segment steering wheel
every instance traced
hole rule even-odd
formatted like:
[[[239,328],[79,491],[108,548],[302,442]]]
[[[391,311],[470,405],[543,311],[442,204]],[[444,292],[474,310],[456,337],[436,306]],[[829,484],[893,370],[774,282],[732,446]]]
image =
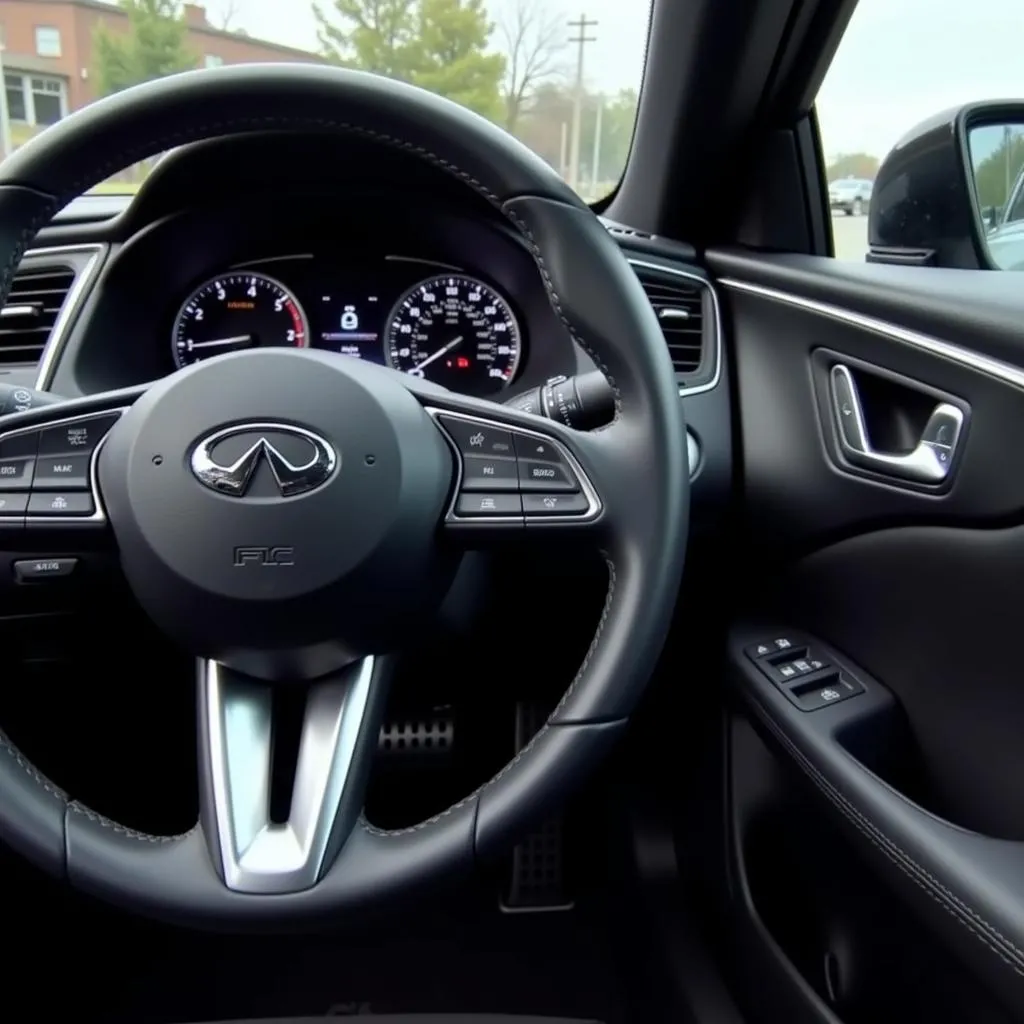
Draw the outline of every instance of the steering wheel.
[[[261,131],[330,133],[401,150],[452,176],[508,219],[532,254],[554,312],[611,383],[617,408],[609,426],[587,434],[344,356],[304,349],[256,349],[206,360],[148,386],[91,396],[9,417],[0,440],[0,457],[61,452],[85,465],[80,490],[56,496],[37,489],[4,520],[27,550],[65,550],[85,531],[116,547],[125,576],[140,606],[167,635],[197,657],[201,820],[185,835],[163,837],[133,831],[83,806],[42,775],[4,736],[0,741],[0,826],[3,838],[33,862],[88,893],[139,912],[205,927],[273,927],[331,920],[437,882],[510,845],[584,779],[620,735],[660,655],[679,588],[687,536],[688,474],[682,408],[660,327],[635,275],[596,217],[547,165],[506,133],[447,100],[376,76],[319,67],[280,65],[191,72],[129,89],[70,116],[0,164],[0,301],[32,236],[63,204],[123,166],[189,141]],[[438,609],[465,550],[512,536],[521,544],[583,540],[604,553],[610,579],[592,645],[555,711],[532,741],[489,782],[430,820],[394,832],[375,828],[362,815],[364,790],[399,638]],[[307,693],[289,819],[270,820],[275,688],[299,686]],[[491,463],[509,471],[492,487],[482,466]]]

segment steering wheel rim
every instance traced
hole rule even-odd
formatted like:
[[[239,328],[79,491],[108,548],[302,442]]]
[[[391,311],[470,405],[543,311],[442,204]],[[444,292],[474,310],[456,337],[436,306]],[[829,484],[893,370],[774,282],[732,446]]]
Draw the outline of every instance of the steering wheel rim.
[[[378,830],[362,818],[360,797],[384,694],[392,658],[371,660],[361,730],[351,745],[353,767],[315,884],[289,892],[236,891],[225,884],[210,760],[209,662],[199,686],[204,813],[194,829],[179,837],[150,836],[121,826],[79,804],[38,772],[5,736],[0,736],[0,826],[3,836],[31,860],[87,892],[136,911],[207,927],[295,926],[330,920],[420,888],[499,850],[566,796],[610,749],[651,676],[666,635],[681,578],[687,533],[688,476],[682,407],[660,328],[635,275],[599,221],[548,165],[510,136],[455,104],[412,87],[356,72],[307,66],[267,65],[190,72],[130,89],[76,113],[25,146],[0,166],[0,302],[28,243],[61,206],[117,169],[177,145],[212,137],[258,131],[317,131],[357,136],[413,155],[452,176],[500,212],[523,238],[537,265],[553,309],[570,334],[604,372],[615,393],[615,417],[608,426],[585,436],[545,420],[542,436],[562,449],[600,499],[599,513],[582,522],[608,562],[609,588],[595,636],[575,678],[545,726],[501,772],[459,802],[429,820],[398,831]],[[88,416],[98,410],[131,407],[99,450],[100,491],[128,565],[140,528],[128,469],[137,427],[183,388],[199,387],[210,363],[271,374],[271,366],[222,356],[153,386],[61,404],[60,417]],[[533,436],[539,428],[536,418],[406,379],[400,385],[433,418],[452,413]],[[331,372],[374,395],[389,393],[393,382],[331,365]],[[56,417],[53,407],[12,417],[12,427],[39,428]],[[353,692],[352,669],[332,666],[348,700]],[[276,362],[274,371],[304,373],[310,364]],[[327,364],[330,358],[306,351],[301,358]]]

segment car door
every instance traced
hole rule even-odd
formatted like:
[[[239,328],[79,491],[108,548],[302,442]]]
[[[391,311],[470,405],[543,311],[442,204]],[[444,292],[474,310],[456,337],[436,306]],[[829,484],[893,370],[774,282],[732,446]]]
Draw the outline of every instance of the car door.
[[[712,256],[732,328],[744,477],[746,564],[758,566],[730,633],[727,672],[734,699],[727,730],[732,849],[740,899],[766,946],[788,967],[809,1019],[875,1020],[1001,1020],[1024,1007],[1024,762],[1020,611],[1024,604],[1024,349],[1024,297],[1013,275],[873,266],[842,267],[817,257],[765,258],[721,250]]]
[[[1021,673],[1024,580],[1024,291],[1015,273],[864,262],[868,232],[837,216],[832,234],[865,232],[853,260],[719,245],[706,254],[719,289],[731,349],[741,524],[736,541],[724,675],[727,695],[723,747],[730,958],[747,1013],[758,1020],[988,1022],[1024,1019],[1024,682]],[[818,171],[805,184],[808,209],[828,209],[821,141],[812,127],[815,143],[800,154]],[[889,202],[896,186],[878,177],[871,203]],[[1007,193],[1017,173],[1007,162]]]

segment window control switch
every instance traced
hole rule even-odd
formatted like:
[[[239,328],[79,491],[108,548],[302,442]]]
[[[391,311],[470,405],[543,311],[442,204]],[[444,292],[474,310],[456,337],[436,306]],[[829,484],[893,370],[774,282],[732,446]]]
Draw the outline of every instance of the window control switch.
[[[790,701],[803,711],[814,711],[848,699],[864,692],[863,684],[836,671],[833,675],[801,682],[784,690]]]

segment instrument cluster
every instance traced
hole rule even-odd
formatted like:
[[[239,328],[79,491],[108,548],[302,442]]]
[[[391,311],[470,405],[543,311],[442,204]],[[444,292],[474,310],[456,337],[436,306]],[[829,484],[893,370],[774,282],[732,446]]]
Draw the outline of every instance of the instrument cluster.
[[[357,265],[338,265],[309,256],[291,256],[235,266],[197,283],[181,302],[171,326],[170,357],[177,368],[220,354],[265,346],[313,347],[371,361],[423,378],[460,393],[486,398],[499,396],[522,372],[526,342],[523,319],[499,285],[463,268],[416,258],[390,255]]]

